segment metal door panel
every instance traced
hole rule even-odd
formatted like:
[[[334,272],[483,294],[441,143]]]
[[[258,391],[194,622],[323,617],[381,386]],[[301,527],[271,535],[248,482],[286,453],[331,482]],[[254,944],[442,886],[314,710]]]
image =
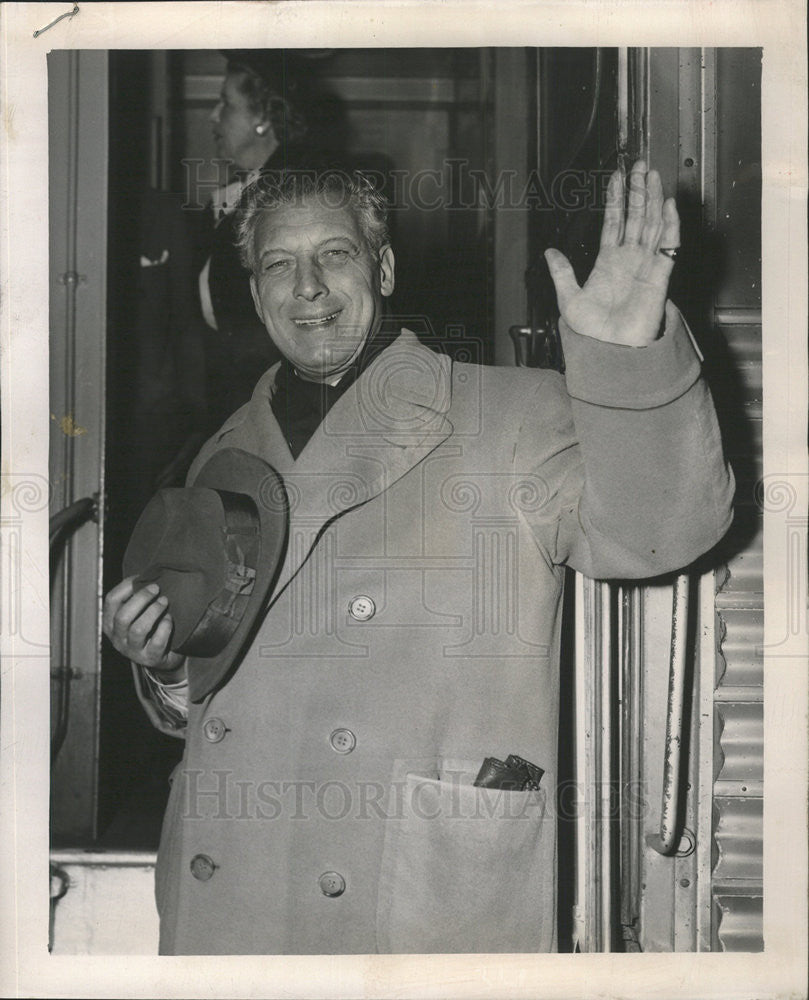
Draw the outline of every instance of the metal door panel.
[[[52,514],[80,498],[103,494],[104,404],[106,314],[107,58],[105,51],[56,51],[49,54],[50,282],[51,359],[50,407],[51,415],[50,468]],[[70,726],[52,774],[52,828],[54,836],[88,840],[95,836],[100,668],[101,527],[89,521],[76,531],[63,553],[52,590],[51,611],[52,672],[68,666],[72,672],[68,690]]]

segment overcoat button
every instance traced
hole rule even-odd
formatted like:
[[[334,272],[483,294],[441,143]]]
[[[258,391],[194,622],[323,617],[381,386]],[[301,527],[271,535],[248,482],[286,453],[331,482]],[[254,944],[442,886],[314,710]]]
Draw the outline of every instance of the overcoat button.
[[[198,881],[208,881],[213,875],[215,868],[217,867],[209,856],[202,854],[197,854],[191,859],[190,866],[192,874]]]
[[[227,729],[223,720],[218,717],[211,717],[204,722],[203,729],[203,733],[205,737],[209,742],[216,743],[220,742],[225,736]]]
[[[374,616],[376,609],[375,603],[372,598],[365,595],[361,595],[352,599],[349,604],[349,613],[355,620],[362,621],[366,621],[370,619]]]
[[[319,879],[319,885],[323,894],[330,897],[335,897],[339,896],[345,891],[346,885],[345,879],[337,872],[330,871],[322,874]]]
[[[344,754],[350,753],[356,747],[356,737],[349,729],[343,728],[338,728],[331,734],[330,739],[331,746],[337,753]]]

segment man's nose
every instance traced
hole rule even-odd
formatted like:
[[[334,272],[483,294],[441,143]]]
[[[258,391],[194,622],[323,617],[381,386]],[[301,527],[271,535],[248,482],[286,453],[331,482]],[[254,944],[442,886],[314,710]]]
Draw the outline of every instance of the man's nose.
[[[328,293],[328,289],[324,282],[321,269],[317,262],[306,261],[299,264],[296,270],[295,284],[293,292],[296,297],[311,301],[316,299]]]
[[[209,116],[209,122],[214,123],[214,124],[219,122],[222,105],[222,101],[218,101],[214,106]]]

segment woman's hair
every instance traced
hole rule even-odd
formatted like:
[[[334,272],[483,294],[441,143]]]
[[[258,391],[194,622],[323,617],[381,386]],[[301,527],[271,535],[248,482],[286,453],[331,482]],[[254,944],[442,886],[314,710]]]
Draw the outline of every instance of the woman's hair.
[[[253,272],[257,269],[256,249],[254,245],[255,230],[262,212],[282,207],[299,205],[305,200],[316,200],[329,209],[349,207],[355,212],[365,241],[375,256],[390,240],[387,217],[389,204],[369,176],[359,171],[348,171],[337,169],[320,170],[292,170],[266,173],[246,189],[240,202],[236,224],[236,243],[243,266]]]
[[[276,138],[282,146],[293,145],[301,141],[308,131],[307,119],[309,102],[303,82],[297,73],[291,73],[284,64],[285,60],[279,55],[278,67],[267,68],[260,74],[246,62],[228,58],[227,73],[238,75],[237,87],[247,100],[250,110],[257,114],[265,116],[271,124]]]

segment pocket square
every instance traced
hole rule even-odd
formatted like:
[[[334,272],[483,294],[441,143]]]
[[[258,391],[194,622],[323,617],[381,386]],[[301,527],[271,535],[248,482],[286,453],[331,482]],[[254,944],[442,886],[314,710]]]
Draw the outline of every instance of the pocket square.
[[[544,770],[517,755],[510,754],[505,762],[493,757],[486,757],[474,782],[474,786],[510,790],[538,790]]]

